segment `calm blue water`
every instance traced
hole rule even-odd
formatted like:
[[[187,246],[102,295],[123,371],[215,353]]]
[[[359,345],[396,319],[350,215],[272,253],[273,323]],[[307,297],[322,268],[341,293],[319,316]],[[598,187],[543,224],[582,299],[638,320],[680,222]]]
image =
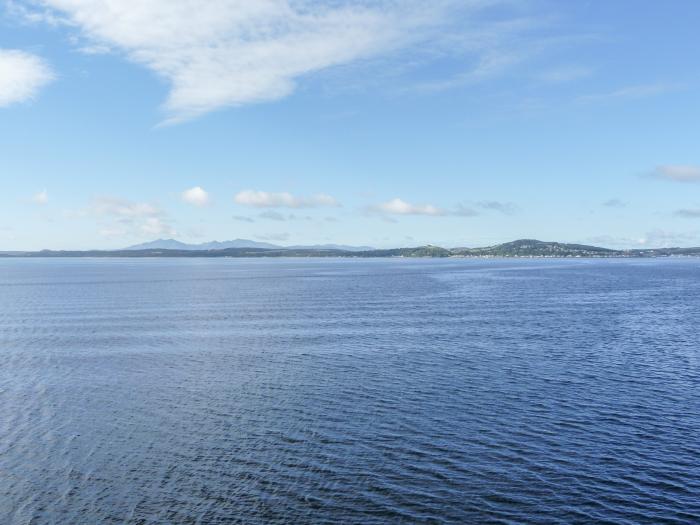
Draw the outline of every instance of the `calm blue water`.
[[[208,523],[700,523],[700,260],[589,261],[525,260],[75,260],[0,260],[0,524]]]

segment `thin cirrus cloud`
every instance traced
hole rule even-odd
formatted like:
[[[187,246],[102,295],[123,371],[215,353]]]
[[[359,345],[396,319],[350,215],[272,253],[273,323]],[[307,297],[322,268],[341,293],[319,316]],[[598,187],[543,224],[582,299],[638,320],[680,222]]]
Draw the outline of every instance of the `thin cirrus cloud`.
[[[310,197],[299,197],[287,192],[269,192],[253,190],[244,190],[235,195],[234,200],[237,204],[258,208],[307,208],[336,207],[340,206],[339,202],[332,196],[325,194],[317,194]]]
[[[700,182],[700,166],[688,165],[662,165],[657,167],[653,170],[652,175],[658,178],[676,182]]]
[[[41,89],[53,80],[55,76],[49,65],[41,58],[33,54],[18,50],[12,50],[0,49],[0,108],[27,101],[33,99]]]
[[[195,206],[202,207],[207,206],[210,202],[210,198],[208,193],[202,187],[197,186],[182,192],[181,197],[182,200],[187,203]]]
[[[170,91],[164,106],[167,124],[184,121],[220,108],[280,99],[292,93],[298,81],[306,75],[336,66],[346,65],[408,49],[419,49],[428,57],[459,53],[473,56],[477,77],[484,68],[501,70],[512,63],[503,49],[510,41],[505,37],[520,29],[521,24],[489,20],[485,14],[496,4],[509,5],[509,0],[470,1],[456,0],[432,0],[429,4],[419,0],[376,0],[371,2],[347,0],[215,0],[204,2],[185,0],[146,0],[139,2],[117,2],[113,0],[34,0],[25,14],[29,19],[63,24],[75,29],[82,48],[94,52],[114,52],[153,71],[169,83]]]

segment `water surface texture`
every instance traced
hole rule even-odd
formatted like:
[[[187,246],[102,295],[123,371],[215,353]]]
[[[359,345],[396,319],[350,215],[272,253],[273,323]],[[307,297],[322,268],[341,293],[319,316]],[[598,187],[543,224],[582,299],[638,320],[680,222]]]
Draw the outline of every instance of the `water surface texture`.
[[[191,523],[620,523],[700,523],[700,260],[264,260],[186,259],[138,260],[0,260],[0,524]]]

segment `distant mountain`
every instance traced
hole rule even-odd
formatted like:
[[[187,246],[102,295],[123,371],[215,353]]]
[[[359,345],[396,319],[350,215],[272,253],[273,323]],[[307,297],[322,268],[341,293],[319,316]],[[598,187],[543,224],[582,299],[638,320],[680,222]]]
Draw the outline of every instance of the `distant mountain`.
[[[278,249],[282,247],[270,243],[260,242],[244,239],[237,239],[223,242],[215,241],[196,244],[190,244],[181,242],[174,239],[160,239],[148,242],[128,247],[124,250],[152,250],[156,249],[179,250],[220,250],[232,248],[255,248]]]
[[[259,242],[245,239],[237,239],[223,242],[215,241],[197,244],[190,244],[181,242],[174,239],[160,239],[136,245],[125,248],[125,250],[223,250],[233,248],[253,248],[303,250],[336,250],[353,252],[366,251],[374,249],[368,246],[352,246],[332,244],[314,245],[281,246],[263,242]]]

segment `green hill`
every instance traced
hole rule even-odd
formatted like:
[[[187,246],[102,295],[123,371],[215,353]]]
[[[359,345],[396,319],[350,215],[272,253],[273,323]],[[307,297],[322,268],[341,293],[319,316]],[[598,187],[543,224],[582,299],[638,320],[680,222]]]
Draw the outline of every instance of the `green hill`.
[[[455,255],[479,257],[603,257],[622,255],[622,252],[605,248],[585,245],[554,242],[548,242],[530,239],[523,239],[488,247],[478,248],[462,248],[451,251]]]

